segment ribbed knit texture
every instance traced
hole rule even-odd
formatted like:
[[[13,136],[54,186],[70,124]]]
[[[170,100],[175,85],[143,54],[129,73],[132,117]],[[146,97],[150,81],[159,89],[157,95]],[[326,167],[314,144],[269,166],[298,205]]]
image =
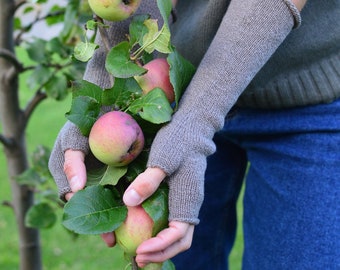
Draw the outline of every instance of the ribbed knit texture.
[[[170,189],[169,197],[170,219],[197,224],[199,211],[203,198],[204,174],[206,166],[206,157],[215,151],[215,146],[212,140],[214,134],[223,126],[224,118],[239,96],[255,75],[266,62],[294,27],[295,16],[299,15],[296,10],[285,4],[286,1],[258,0],[250,0],[246,1],[232,1],[210,46],[199,66],[196,73],[181,100],[178,111],[174,115],[170,123],[159,131],[152,145],[148,163],[148,167],[158,167],[162,169],[170,176],[168,181]]]
[[[60,198],[65,200],[65,194],[71,191],[70,187],[63,169],[64,165],[64,152],[68,149],[78,150],[82,151],[93,160],[93,157],[88,155],[89,153],[89,149],[88,138],[83,136],[76,125],[68,121],[60,131],[56,140],[49,162],[49,169],[57,185]],[[105,63],[106,55],[105,48],[98,33],[96,42],[100,47],[95,53],[93,57],[88,64],[84,75],[84,79],[100,86],[103,88],[108,88],[112,86],[109,73],[108,74],[105,68]],[[111,47],[126,39],[126,35],[129,29],[130,19],[121,22],[107,23],[111,26],[108,30],[108,34],[110,45]],[[160,25],[163,21],[156,4],[156,1],[152,0],[143,0],[143,3],[135,14],[149,14],[154,18],[158,18]],[[89,163],[86,159],[85,163]]]

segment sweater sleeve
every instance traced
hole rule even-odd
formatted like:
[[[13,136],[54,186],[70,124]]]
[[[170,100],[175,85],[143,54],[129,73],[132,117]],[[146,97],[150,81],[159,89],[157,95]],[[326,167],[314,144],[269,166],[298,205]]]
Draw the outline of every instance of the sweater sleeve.
[[[300,22],[300,13],[290,0],[247,0],[241,1],[233,0],[230,4],[226,13],[212,42],[201,62],[190,84],[186,90],[180,102],[178,110],[174,115],[172,121],[159,131],[152,145],[147,167],[157,167],[162,169],[168,174],[170,219],[195,224],[199,222],[198,216],[203,198],[204,176],[206,165],[206,157],[215,151],[215,146],[212,139],[215,133],[223,127],[225,117],[240,95],[255,75],[275,51],[294,27],[298,26]]]
[[[68,149],[79,150],[85,153],[86,157],[92,157],[89,155],[89,149],[88,138],[82,135],[77,126],[71,122],[68,121],[59,132],[49,160],[49,169],[56,183],[60,198],[64,200],[65,194],[71,192],[69,184],[63,169],[64,163],[64,152]],[[99,45],[99,49],[95,51],[93,58],[88,62],[83,79],[98,85],[103,88],[108,88],[112,86],[109,73],[105,70],[105,64],[106,54],[104,46],[99,34],[96,39],[96,43]],[[110,27],[108,28],[109,46],[111,47],[126,39],[126,35],[128,32],[131,18],[120,22],[106,22]],[[162,19],[155,0],[144,0],[142,4],[137,11],[137,14],[150,14],[153,18],[157,18],[162,24]]]

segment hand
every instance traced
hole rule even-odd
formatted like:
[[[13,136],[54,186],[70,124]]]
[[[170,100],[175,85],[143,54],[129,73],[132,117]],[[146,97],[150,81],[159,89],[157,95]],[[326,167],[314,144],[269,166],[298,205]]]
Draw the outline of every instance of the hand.
[[[163,262],[186,250],[190,248],[192,241],[194,229],[194,225],[189,224],[184,222],[174,221],[169,222],[169,227],[163,230],[154,237],[145,241],[137,248],[137,252],[136,261],[139,267],[144,268],[148,263],[155,262]]]
[[[193,236],[194,226],[184,222],[175,221],[171,221],[168,228],[165,229],[160,232],[154,237],[144,242],[138,247],[137,252],[136,261],[139,267],[144,267],[151,262],[163,262],[190,248]],[[160,168],[148,168],[133,181],[126,191],[123,197],[124,203],[129,206],[135,206],[140,204],[155,192],[166,175]]]
[[[78,191],[84,188],[86,183],[86,168],[84,162],[85,158],[85,154],[81,151],[73,150],[70,149],[65,151],[65,157],[64,155],[65,160],[64,165],[64,171],[70,186],[72,192],[65,195],[66,200],[70,200],[71,197]]]

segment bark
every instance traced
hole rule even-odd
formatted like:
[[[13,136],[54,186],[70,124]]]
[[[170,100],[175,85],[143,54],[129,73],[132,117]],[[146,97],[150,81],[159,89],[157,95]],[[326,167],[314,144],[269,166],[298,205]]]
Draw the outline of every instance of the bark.
[[[25,135],[25,131],[27,120],[19,105],[18,90],[18,74],[20,70],[20,66],[15,59],[13,33],[13,17],[16,4],[14,0],[0,0],[0,98],[0,119],[2,126],[2,131],[0,143],[3,143],[7,164],[7,168],[11,183],[12,203],[18,227],[19,239],[20,270],[38,270],[42,269],[41,262],[40,239],[38,230],[25,227],[24,221],[26,213],[33,203],[34,197],[33,191],[26,186],[19,186],[14,178],[28,168],[28,162],[26,150]]]

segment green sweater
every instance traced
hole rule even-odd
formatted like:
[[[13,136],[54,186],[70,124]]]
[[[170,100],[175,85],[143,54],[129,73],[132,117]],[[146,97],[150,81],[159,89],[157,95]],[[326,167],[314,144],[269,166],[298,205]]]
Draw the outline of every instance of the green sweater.
[[[158,132],[150,151],[148,166],[161,168],[168,175],[170,220],[176,220],[197,224],[199,211],[204,195],[204,176],[206,165],[206,157],[215,151],[213,140],[214,134],[223,127],[225,116],[233,106],[264,108],[281,108],[329,102],[340,97],[340,63],[339,59],[340,31],[340,0],[330,1],[310,0],[300,14],[290,0],[180,0],[177,7],[177,20],[172,26],[172,34],[173,42],[181,54],[197,66],[197,71],[182,97],[177,111],[170,122]],[[64,151],[69,148],[83,151],[87,155],[89,151],[87,138],[82,136],[76,126],[68,122],[60,132],[51,156],[49,168],[57,184],[61,197],[71,189],[63,171]],[[110,80],[104,66],[105,52],[100,48],[88,65],[84,78],[103,87],[110,87]],[[113,45],[123,39],[128,27],[128,21],[115,23],[109,30]],[[144,0],[139,12],[151,12],[153,16],[160,16],[154,0]]]
[[[309,0],[301,13],[302,21],[300,26],[292,31],[261,70],[257,74],[240,97],[237,104],[244,107],[269,108],[278,108],[330,102],[340,97],[340,1],[336,0],[325,1]],[[177,20],[173,26],[173,41],[179,51],[196,65],[198,65],[209,45],[228,7],[229,1],[221,0],[208,1],[204,0],[187,0],[178,2],[177,11]]]

